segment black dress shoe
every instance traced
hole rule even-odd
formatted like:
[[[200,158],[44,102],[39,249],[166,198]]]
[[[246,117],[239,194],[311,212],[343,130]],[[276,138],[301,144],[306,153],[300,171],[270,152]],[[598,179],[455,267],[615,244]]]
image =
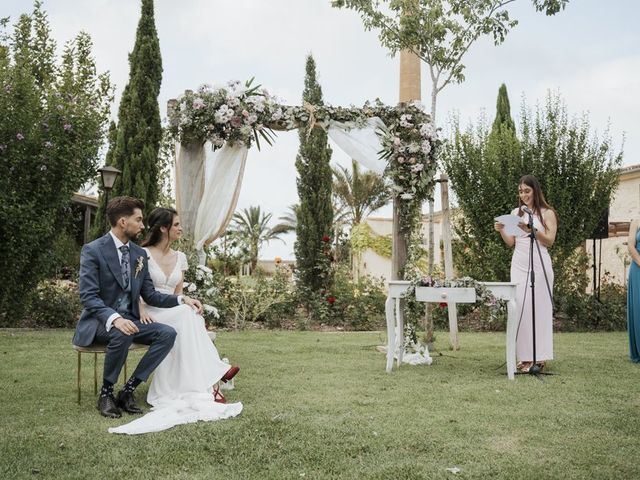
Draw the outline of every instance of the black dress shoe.
[[[122,414],[121,411],[116,404],[116,400],[114,398],[112,394],[106,396],[100,396],[98,399],[97,408],[100,412],[101,415],[110,418],[120,418]]]
[[[116,403],[119,408],[124,411],[131,414],[140,414],[144,412],[135,402],[135,398],[132,392],[120,391],[117,397]]]

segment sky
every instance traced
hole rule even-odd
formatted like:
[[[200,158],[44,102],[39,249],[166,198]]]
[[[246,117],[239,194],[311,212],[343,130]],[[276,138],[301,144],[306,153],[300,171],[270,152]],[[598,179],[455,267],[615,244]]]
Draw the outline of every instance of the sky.
[[[306,55],[313,54],[326,104],[359,106],[375,97],[392,106],[399,101],[399,58],[391,58],[378,41],[377,32],[366,32],[356,12],[332,8],[330,0],[155,0],[155,13],[164,69],[159,105],[164,118],[168,100],[204,83],[219,84],[235,79],[244,81],[251,78],[290,104],[301,104]],[[464,58],[466,80],[463,84],[447,86],[438,97],[438,123],[446,132],[448,119],[457,114],[462,125],[476,123],[481,113],[492,119],[499,84],[507,84],[514,119],[524,98],[530,107],[543,102],[548,90],[560,93],[571,115],[588,114],[593,132],[603,133],[608,127],[617,150],[622,148],[624,139],[624,165],[640,164],[640,30],[636,25],[640,12],[638,0],[571,0],[566,9],[552,18],[536,12],[530,0],[516,0],[508,10],[519,23],[499,47],[487,38],[475,43]],[[59,47],[83,30],[92,36],[98,71],[108,71],[117,91],[112,113],[117,116],[117,104],[129,75],[128,54],[133,47],[140,13],[140,0],[44,0],[53,35]],[[273,215],[274,223],[297,201],[295,159],[298,147],[298,133],[279,132],[275,145],[250,150],[238,205],[240,209],[255,205]],[[292,233],[283,242],[273,241],[261,250],[261,259],[294,258]],[[32,0],[0,0],[0,17],[10,16],[12,20],[32,9]],[[332,163],[348,166],[351,161],[333,144]],[[428,104],[430,85],[423,65],[422,99]],[[391,207],[384,207],[374,216],[391,216]]]

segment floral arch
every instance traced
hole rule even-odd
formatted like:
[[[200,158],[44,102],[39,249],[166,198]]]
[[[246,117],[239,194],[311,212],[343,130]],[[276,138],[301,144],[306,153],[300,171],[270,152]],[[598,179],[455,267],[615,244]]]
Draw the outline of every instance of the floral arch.
[[[176,100],[169,101],[168,113],[171,133],[176,141],[176,196],[186,230],[193,235],[198,249],[212,242],[224,232],[235,210],[248,151],[254,142],[260,148],[261,141],[272,145],[275,131],[324,128],[332,140],[352,158],[368,168],[384,175],[391,180],[393,197],[399,202],[400,227],[407,234],[414,230],[422,202],[433,197],[436,169],[435,152],[438,144],[437,133],[430,118],[419,103],[401,104],[395,107],[386,106],[379,101],[365,103],[361,108],[318,105],[286,106],[264,88],[253,86],[251,80],[243,84],[235,80],[221,87],[202,86],[196,91],[187,91]]]

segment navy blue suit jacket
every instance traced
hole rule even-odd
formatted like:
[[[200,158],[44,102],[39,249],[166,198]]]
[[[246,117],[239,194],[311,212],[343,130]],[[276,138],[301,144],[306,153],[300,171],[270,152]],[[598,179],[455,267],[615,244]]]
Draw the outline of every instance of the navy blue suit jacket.
[[[119,257],[112,236],[108,233],[102,237],[83,246],[81,255],[79,281],[80,298],[84,308],[79,319],[73,341],[76,346],[87,346],[93,343],[99,323],[106,325],[107,320],[112,314],[117,313],[115,309],[121,296],[127,294],[122,276]],[[156,291],[149,273],[147,252],[133,242],[129,242],[130,250],[130,259],[131,305],[133,320],[139,320],[139,300],[141,296],[148,305],[164,308],[169,308],[178,305],[177,295],[167,295]]]

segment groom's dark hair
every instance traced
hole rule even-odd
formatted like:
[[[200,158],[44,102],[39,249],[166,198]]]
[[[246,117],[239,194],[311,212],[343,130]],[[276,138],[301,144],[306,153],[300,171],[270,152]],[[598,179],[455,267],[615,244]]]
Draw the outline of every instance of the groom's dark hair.
[[[144,202],[141,200],[136,198],[125,196],[119,196],[110,200],[106,208],[106,215],[111,226],[115,226],[120,218],[133,215],[136,208],[144,211]]]

